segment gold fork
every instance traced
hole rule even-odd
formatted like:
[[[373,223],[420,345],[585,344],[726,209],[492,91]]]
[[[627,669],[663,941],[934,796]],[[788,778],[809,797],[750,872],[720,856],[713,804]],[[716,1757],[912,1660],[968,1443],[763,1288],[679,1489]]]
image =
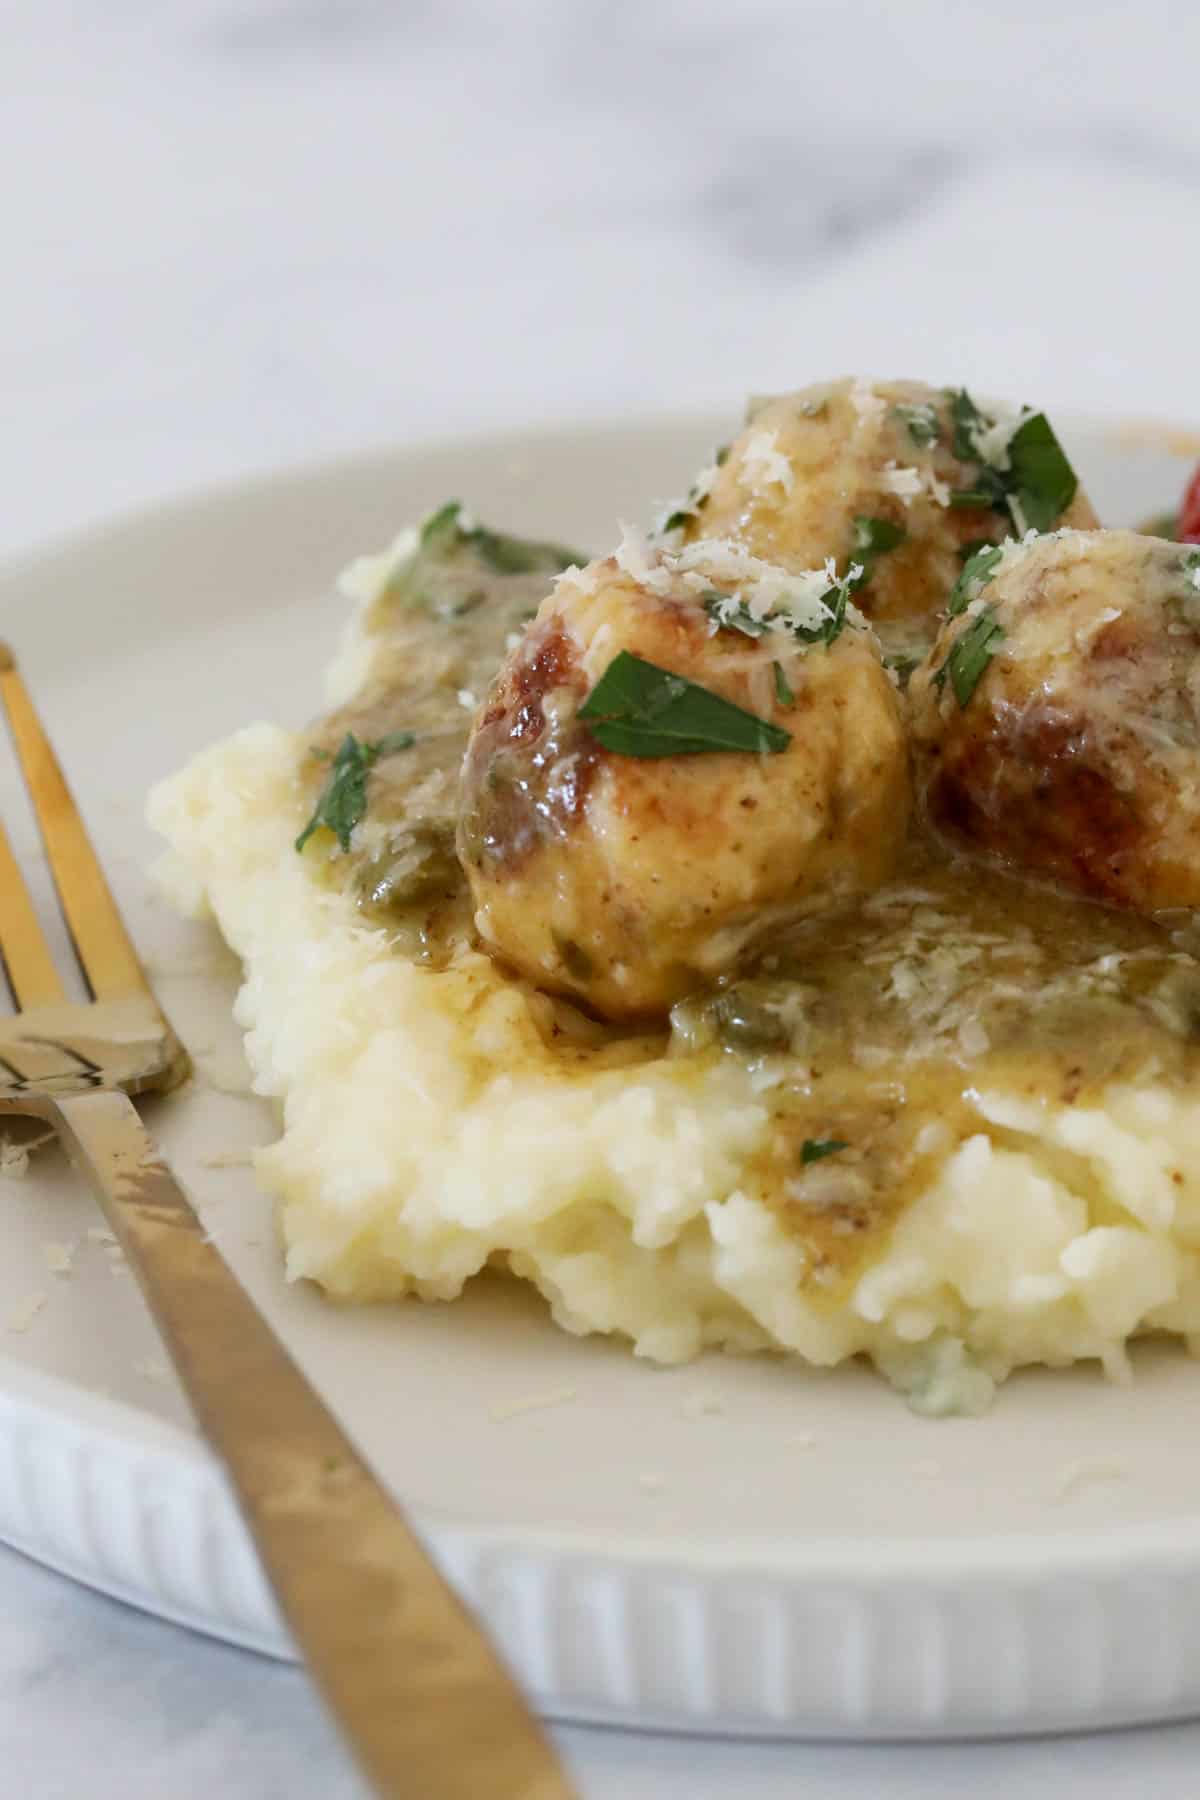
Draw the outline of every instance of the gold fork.
[[[10,650],[0,643],[0,695],[39,821],[59,898],[94,1000],[69,1002],[8,839],[0,824],[0,946],[18,1012],[0,1023],[0,1114],[30,1114],[54,1126],[90,1184],[137,1277],[205,1434],[225,1465],[274,1592],[312,1675],[378,1794],[416,1800],[571,1800],[574,1789],[481,1630],[437,1573],[399,1512],[235,1280],[149,1138],[128,1095],[175,1085],[187,1073],[188,1059],[157,1004]]]

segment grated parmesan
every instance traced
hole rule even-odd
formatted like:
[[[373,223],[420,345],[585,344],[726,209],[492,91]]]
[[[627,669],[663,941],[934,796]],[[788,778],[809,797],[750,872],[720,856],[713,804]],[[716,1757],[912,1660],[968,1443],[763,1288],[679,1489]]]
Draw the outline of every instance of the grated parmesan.
[[[774,431],[763,431],[755,434],[749,439],[742,454],[740,466],[739,484],[755,493],[774,485],[781,486],[786,494],[791,494],[794,486],[794,474],[788,459],[778,448],[778,434]]]
[[[883,467],[880,477],[880,485],[884,491],[901,499],[906,507],[925,490],[921,472],[914,466],[898,466],[894,460],[889,460]]]
[[[976,421],[967,428],[967,437],[979,461],[999,473],[1006,472],[1010,466],[1009,444],[1020,427],[1033,413],[1025,408],[1018,415],[1003,415],[989,426],[981,427]]]
[[[786,633],[796,627],[816,631],[833,616],[826,597],[846,581],[853,582],[862,571],[856,564],[843,579],[838,577],[835,559],[828,557],[821,568],[790,572],[752,554],[730,538],[702,538],[675,550],[655,545],[630,526],[622,525],[622,537],[614,556],[618,567],[645,590],[664,597],[682,592],[700,599],[715,583],[731,590],[714,605],[713,629],[736,616],[742,607],[767,629]],[[851,602],[846,608],[846,621],[858,628],[866,626],[862,615]]]
[[[887,401],[875,393],[873,385],[863,377],[855,380],[850,390],[850,401],[861,426],[878,425],[887,411]]]
[[[599,582],[599,571],[595,561],[585,566],[571,565],[558,576],[555,582],[555,591],[564,586],[572,588],[584,598],[595,593]]]

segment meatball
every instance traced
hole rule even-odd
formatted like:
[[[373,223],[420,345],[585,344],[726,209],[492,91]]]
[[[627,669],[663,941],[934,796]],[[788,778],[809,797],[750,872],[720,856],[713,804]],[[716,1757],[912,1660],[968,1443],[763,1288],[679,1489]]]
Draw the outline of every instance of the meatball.
[[[696,544],[676,553],[627,540],[616,554],[563,577],[501,669],[477,715],[464,764],[458,844],[484,945],[540,986],[576,997],[602,1016],[627,1021],[662,1014],[684,993],[730,970],[773,926],[879,884],[894,867],[910,814],[907,749],[898,700],[874,640],[830,568],[792,577],[726,545]],[[634,682],[633,699],[610,701],[618,674]]]
[[[730,537],[757,555],[791,569],[806,569],[833,555],[842,569],[858,562],[866,577],[856,598],[864,614],[877,623],[909,620],[930,625],[922,649],[932,636],[936,615],[961,570],[963,547],[1061,523],[1087,528],[1099,523],[1064,459],[1061,483],[1042,486],[1038,469],[1033,500],[1023,489],[1023,445],[1043,444],[1049,429],[1042,415],[1012,413],[1004,419],[982,409],[967,394],[904,381],[871,383],[845,379],[750,403],[747,427],[668,520],[687,537]],[[1008,447],[1022,422],[1028,427],[1013,459]]]
[[[994,551],[965,573],[958,616],[949,618],[909,690],[918,787],[927,816],[941,832],[1102,902],[1144,911],[1200,905],[1200,551],[1127,531],[1064,531]]]

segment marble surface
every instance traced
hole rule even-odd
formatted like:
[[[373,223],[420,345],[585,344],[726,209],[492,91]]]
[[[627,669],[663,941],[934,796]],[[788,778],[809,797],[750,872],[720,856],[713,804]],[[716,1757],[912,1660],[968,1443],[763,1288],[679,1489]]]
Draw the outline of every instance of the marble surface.
[[[5,251],[0,297],[0,387],[5,403],[0,551],[191,485],[377,442],[529,421],[739,404],[741,395],[853,368],[967,382],[1077,409],[1200,421],[1200,390],[1190,366],[1200,274],[1199,14],[1165,0],[967,4],[671,0],[173,0],[0,0],[0,185]],[[147,1620],[0,1551],[0,1767],[20,1770],[23,1796],[341,1800],[361,1791],[299,1675]],[[874,1749],[712,1745],[576,1730],[561,1734],[587,1799],[961,1794],[1193,1794],[1200,1726],[1022,1745]]]

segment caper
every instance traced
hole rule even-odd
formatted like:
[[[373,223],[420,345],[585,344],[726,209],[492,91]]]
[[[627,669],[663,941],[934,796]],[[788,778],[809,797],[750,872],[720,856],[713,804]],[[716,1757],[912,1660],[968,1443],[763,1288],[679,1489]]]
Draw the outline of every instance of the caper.
[[[389,910],[447,897],[457,889],[462,879],[461,869],[452,849],[441,835],[430,831],[415,831],[403,844],[393,847],[393,855],[366,865],[359,876],[359,894],[363,904],[374,909]]]
[[[791,1043],[792,1025],[783,1013],[791,990],[786,984],[761,980],[748,980],[736,984],[717,994],[711,1003],[720,1039],[731,1049],[754,1050],[783,1047]]]

